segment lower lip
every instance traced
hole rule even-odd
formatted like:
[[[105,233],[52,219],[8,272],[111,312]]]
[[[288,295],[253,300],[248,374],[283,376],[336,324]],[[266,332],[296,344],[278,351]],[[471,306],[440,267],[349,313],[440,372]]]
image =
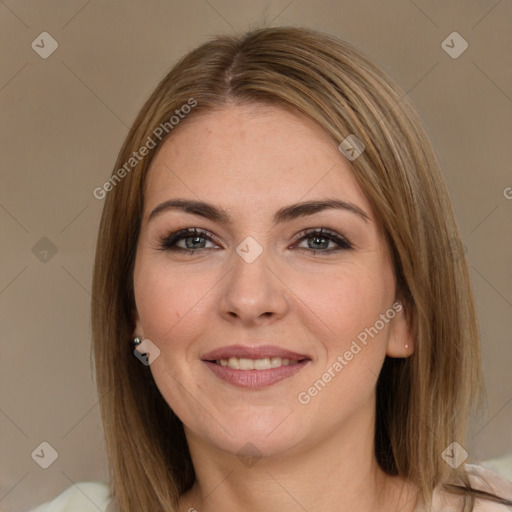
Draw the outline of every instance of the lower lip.
[[[235,386],[245,388],[260,388],[269,386],[292,376],[304,368],[311,360],[305,360],[292,365],[285,365],[275,368],[263,370],[239,370],[224,366],[208,361],[203,361],[216,376]]]

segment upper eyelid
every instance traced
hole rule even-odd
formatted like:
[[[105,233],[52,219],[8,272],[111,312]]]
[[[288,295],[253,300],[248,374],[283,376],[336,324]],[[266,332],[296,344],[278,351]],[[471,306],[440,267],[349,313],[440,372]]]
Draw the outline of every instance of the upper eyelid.
[[[210,231],[206,229],[201,228],[197,228],[183,228],[172,232],[172,236],[177,236],[177,240],[190,237],[196,236],[200,236],[205,238],[209,238],[217,244],[218,237]]]

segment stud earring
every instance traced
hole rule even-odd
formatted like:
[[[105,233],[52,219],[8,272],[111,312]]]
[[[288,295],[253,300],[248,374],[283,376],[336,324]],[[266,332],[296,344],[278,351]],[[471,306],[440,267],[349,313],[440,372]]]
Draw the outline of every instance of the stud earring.
[[[141,344],[143,340],[142,339],[141,337],[135,337],[131,342],[133,346],[136,346]]]

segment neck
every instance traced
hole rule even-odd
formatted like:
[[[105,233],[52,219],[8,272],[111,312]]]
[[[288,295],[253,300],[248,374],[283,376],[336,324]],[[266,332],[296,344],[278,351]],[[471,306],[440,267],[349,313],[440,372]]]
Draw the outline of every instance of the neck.
[[[348,511],[400,510],[406,512],[414,510],[418,490],[404,479],[387,475],[380,469],[374,454],[373,410],[364,421],[353,418],[353,427],[338,428],[328,436],[324,435],[306,446],[282,454],[243,461],[237,456],[206,443],[186,429],[187,439],[196,473],[196,481],[193,487],[181,497],[179,510],[184,512],[196,510],[200,512],[227,512],[245,510],[260,512],[271,510],[320,512],[325,510]]]

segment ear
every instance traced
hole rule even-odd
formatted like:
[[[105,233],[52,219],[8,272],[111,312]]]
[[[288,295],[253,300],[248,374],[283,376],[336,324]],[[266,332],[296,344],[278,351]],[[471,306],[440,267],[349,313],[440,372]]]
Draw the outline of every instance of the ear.
[[[144,339],[144,336],[142,326],[138,312],[137,312],[136,309],[132,310],[132,317],[134,328],[133,332],[132,333],[132,339],[138,336]]]
[[[414,352],[415,346],[412,325],[412,318],[402,303],[398,302],[392,306],[396,313],[390,322],[390,327],[386,355],[395,358],[405,358],[410,356]]]

